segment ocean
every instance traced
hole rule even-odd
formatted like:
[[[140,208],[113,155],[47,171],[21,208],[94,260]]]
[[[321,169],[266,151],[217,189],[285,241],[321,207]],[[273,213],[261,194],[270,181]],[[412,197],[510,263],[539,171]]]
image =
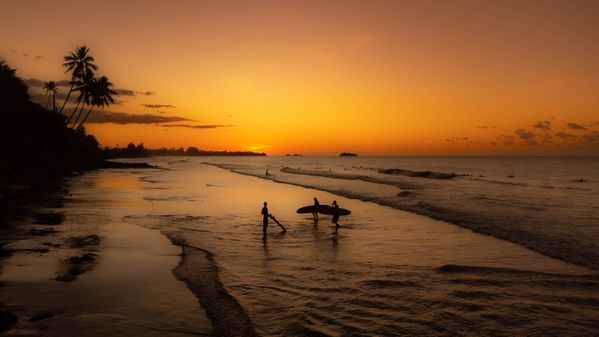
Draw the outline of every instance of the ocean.
[[[158,229],[177,244],[196,248],[208,255],[223,289],[243,308],[236,313],[260,335],[269,336],[366,336],[476,334],[512,335],[585,334],[599,329],[599,291],[596,270],[599,266],[599,158],[482,158],[257,157],[200,157],[178,158],[151,158],[150,162],[163,168],[141,176],[142,189],[153,210],[146,215],[125,217],[125,221]],[[315,225],[310,215],[294,213],[297,208],[311,204],[314,196],[326,205],[335,200],[353,213],[341,218],[338,230],[325,215]],[[269,202],[269,210],[289,229],[284,234],[273,224],[263,239],[260,212],[263,201]],[[179,274],[191,286],[201,274]],[[202,304],[210,315],[214,301]]]
[[[80,336],[104,335],[108,330],[157,336],[196,335],[211,326],[216,336],[445,336],[449,335],[542,336],[550,335],[595,336],[599,330],[599,158],[509,157],[153,157],[136,159],[158,166],[152,169],[104,169],[75,176],[66,183],[67,197],[42,211],[43,216],[31,220],[32,229],[52,228],[52,234],[19,241],[21,247],[50,247],[49,253],[23,253],[4,263],[1,281],[6,283],[0,300],[16,313],[51,308],[56,316],[42,325],[45,335],[63,335],[77,326]],[[340,217],[338,229],[325,214],[315,223],[311,214],[296,214],[297,208],[312,204],[315,196],[323,205],[335,202],[353,213]],[[287,230],[283,231],[272,222],[263,237],[261,211],[263,202]],[[107,240],[88,248],[72,246],[72,237],[93,234]],[[73,256],[82,256],[83,251],[94,255],[93,263],[73,265]],[[39,326],[25,322],[18,331],[27,332]],[[151,249],[160,242],[152,233],[173,246]],[[56,298],[57,294],[74,294],[70,300]]]

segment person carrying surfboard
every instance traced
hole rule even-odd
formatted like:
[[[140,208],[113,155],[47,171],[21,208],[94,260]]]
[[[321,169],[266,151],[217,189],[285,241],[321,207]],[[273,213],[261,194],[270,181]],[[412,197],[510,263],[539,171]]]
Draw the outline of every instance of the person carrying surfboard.
[[[335,227],[339,227],[338,222],[340,214],[339,207],[335,199],[332,204],[333,210],[333,214],[332,223],[333,223],[337,226]]]
[[[320,204],[317,198],[315,196],[314,199],[314,208],[312,213],[315,222],[318,222],[318,213]]]

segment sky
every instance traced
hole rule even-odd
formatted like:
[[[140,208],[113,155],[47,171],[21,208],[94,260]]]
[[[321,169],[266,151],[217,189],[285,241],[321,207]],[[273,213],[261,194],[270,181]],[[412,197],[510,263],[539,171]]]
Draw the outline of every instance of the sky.
[[[70,79],[62,66],[64,56],[81,44],[89,47],[101,74],[108,77],[120,94],[108,109],[93,111],[86,129],[97,137],[102,146],[124,146],[130,142],[151,148],[195,146],[207,150],[253,150],[275,155],[294,153],[309,155],[328,155],[348,151],[368,155],[599,155],[599,1],[513,1],[509,0],[437,1],[302,1],[183,1],[60,1],[0,0],[0,56],[28,83],[32,97],[44,105],[46,100],[39,81]],[[69,86],[61,86],[58,98],[60,104]]]

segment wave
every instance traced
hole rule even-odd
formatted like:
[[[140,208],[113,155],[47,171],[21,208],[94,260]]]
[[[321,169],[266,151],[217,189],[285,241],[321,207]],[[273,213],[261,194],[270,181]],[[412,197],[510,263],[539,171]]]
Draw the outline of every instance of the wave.
[[[393,168],[389,169],[385,169],[379,168],[376,172],[383,174],[395,175],[399,175],[411,177],[427,178],[434,179],[452,179],[458,176],[456,173],[448,173],[429,171],[412,171],[410,170]]]
[[[410,183],[388,180],[367,175],[347,174],[317,170],[297,169],[289,167],[284,167],[279,170],[285,173],[306,175],[348,180],[359,180],[367,182],[395,186],[401,189],[419,189],[418,185]],[[232,169],[227,165],[207,163],[206,164],[217,166],[224,169],[228,169],[237,173],[244,173],[238,169]],[[250,174],[249,175],[257,176],[258,175]]]

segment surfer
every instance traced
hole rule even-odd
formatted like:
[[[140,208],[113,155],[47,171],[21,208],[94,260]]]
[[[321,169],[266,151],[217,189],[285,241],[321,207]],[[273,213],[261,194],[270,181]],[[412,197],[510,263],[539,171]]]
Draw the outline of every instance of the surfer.
[[[267,202],[265,201],[263,205],[264,205],[262,209],[261,213],[263,216],[263,235],[266,236],[266,233],[268,225],[269,212],[267,206]]]
[[[271,214],[269,212],[267,206],[267,202],[264,202],[264,205],[262,209],[261,213],[263,216],[263,237],[266,237],[268,225],[269,223],[269,218],[273,220],[282,230],[284,232],[286,232],[286,228]]]
[[[333,223],[337,226],[335,227],[339,227],[338,222],[340,214],[339,207],[335,199],[332,204],[333,210],[333,214],[332,223]]]
[[[317,223],[319,219],[318,218],[318,213],[320,204],[317,198],[315,196],[314,198],[314,206],[312,214],[314,218],[314,222]]]

